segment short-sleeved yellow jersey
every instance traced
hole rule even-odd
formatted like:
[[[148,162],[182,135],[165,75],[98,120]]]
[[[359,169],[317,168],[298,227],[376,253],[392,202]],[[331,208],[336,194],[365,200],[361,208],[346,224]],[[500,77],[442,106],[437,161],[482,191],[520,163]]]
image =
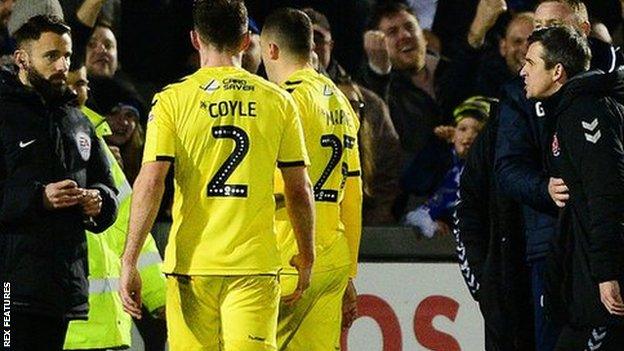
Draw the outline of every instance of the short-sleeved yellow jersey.
[[[349,247],[344,234],[345,228],[341,218],[341,205],[344,195],[344,185],[348,176],[360,176],[360,164],[357,139],[359,121],[348,100],[330,79],[311,69],[303,69],[295,72],[281,86],[293,96],[299,110],[303,127],[305,142],[311,164],[308,170],[314,189],[316,216],[316,225],[315,242],[317,257],[313,271],[323,271],[345,266],[350,264]],[[276,215],[279,247],[285,272],[295,272],[289,264],[289,260],[297,251],[296,240],[285,209],[280,208]],[[283,192],[283,184],[278,173],[276,177],[276,193]],[[361,216],[360,212],[348,215]]]
[[[152,110],[149,117],[143,163],[170,159],[174,166],[174,185],[173,223],[165,256],[164,269],[166,273],[197,275],[238,275],[276,273],[280,266],[274,227],[274,171],[276,167],[301,166],[308,164],[299,116],[292,98],[277,86],[240,68],[232,67],[205,67],[180,82],[169,86],[154,97]]]

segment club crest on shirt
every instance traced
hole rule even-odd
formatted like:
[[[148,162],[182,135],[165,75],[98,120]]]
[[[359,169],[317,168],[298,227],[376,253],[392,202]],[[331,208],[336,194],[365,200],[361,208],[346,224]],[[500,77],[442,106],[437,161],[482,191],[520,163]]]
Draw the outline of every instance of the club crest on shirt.
[[[560,154],[560,147],[559,143],[556,132],[553,137],[551,148],[552,149],[552,153],[554,157],[558,157]]]
[[[84,161],[88,161],[90,157],[91,147],[91,139],[87,133],[81,131],[77,132],[75,138],[78,149],[80,155]]]

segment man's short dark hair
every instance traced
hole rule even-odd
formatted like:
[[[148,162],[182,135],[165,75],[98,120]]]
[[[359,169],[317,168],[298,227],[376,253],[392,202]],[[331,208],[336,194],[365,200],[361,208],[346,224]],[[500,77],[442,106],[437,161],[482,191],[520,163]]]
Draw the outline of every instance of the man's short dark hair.
[[[36,41],[41,37],[42,33],[51,32],[61,35],[70,33],[70,28],[60,17],[52,15],[40,15],[31,18],[14,33],[14,38],[19,48],[25,43],[32,40]]]
[[[313,25],[316,25],[326,30],[331,33],[331,27],[329,22],[326,16],[322,13],[310,7],[308,7],[301,10],[310,18],[310,19]]]
[[[221,51],[233,51],[237,49],[241,42],[243,36],[248,30],[248,17],[247,10],[242,0],[195,0],[193,8],[193,14],[194,28],[198,32],[201,39],[206,43],[212,45]]]
[[[379,28],[379,25],[382,20],[387,17],[392,16],[404,11],[416,17],[416,15],[410,7],[405,4],[401,2],[393,1],[383,1],[375,6],[371,19],[369,23],[369,29],[375,30]]]
[[[571,77],[588,69],[591,61],[591,52],[585,37],[573,28],[566,26],[554,26],[534,31],[528,39],[529,45],[538,42],[542,44],[544,56],[540,57],[544,60],[546,69],[551,69],[559,62],[564,68],[568,77]]]
[[[313,48],[313,41],[312,24],[309,17],[303,11],[291,8],[283,8],[277,10],[266,18],[263,28],[263,32],[273,36],[288,53],[300,58],[308,58]]]

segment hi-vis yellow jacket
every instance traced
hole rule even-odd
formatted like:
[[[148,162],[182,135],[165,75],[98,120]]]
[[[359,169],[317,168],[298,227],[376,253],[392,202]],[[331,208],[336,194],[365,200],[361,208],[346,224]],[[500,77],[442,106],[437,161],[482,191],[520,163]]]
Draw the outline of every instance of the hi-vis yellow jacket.
[[[111,170],[118,192],[119,207],[117,221],[102,234],[95,235],[87,232],[89,275],[89,300],[90,308],[87,321],[78,320],[70,322],[65,342],[64,349],[69,350],[73,349],[110,348],[130,346],[132,321],[130,316],[123,311],[122,304],[118,294],[121,260],[126,237],[129,219],[131,199],[131,187],[119,165],[108,147],[103,147],[111,164]],[[152,237],[148,235],[146,243],[142,249],[138,264],[138,268],[142,279],[142,301],[150,312],[165,305],[165,279],[162,273],[162,261]],[[99,142],[104,144],[103,136],[112,134],[110,128],[103,117],[85,107],[83,111],[94,125]]]

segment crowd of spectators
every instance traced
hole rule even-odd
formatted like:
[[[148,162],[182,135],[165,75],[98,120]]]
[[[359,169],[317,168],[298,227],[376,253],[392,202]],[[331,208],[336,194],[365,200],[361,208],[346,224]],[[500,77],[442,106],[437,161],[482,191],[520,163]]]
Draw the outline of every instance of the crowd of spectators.
[[[534,27],[533,12],[538,0],[393,1],[293,1],[287,5],[303,8],[313,22],[315,47],[319,68],[344,88],[362,119],[361,139],[365,169],[365,225],[405,224],[407,214],[425,203],[442,184],[449,165],[445,153],[447,143],[453,143],[454,110],[461,102],[472,96],[499,98],[502,85],[516,76],[524,61],[528,37]],[[60,0],[67,22],[74,28],[73,35],[78,44],[72,67],[85,66],[90,90],[89,107],[106,116],[114,131],[107,139],[131,183],[139,167],[148,108],[147,103],[159,89],[193,71],[200,65],[188,39],[192,1]],[[617,1],[587,1],[592,24],[591,35],[601,40],[621,42],[621,15],[621,4]],[[251,44],[243,59],[243,65],[250,71],[264,75],[260,59],[258,30],[264,17],[277,7],[285,5],[282,1],[249,1]],[[7,34],[6,26],[15,0],[2,0],[0,4],[0,51],[3,63],[10,64],[14,44]]]

